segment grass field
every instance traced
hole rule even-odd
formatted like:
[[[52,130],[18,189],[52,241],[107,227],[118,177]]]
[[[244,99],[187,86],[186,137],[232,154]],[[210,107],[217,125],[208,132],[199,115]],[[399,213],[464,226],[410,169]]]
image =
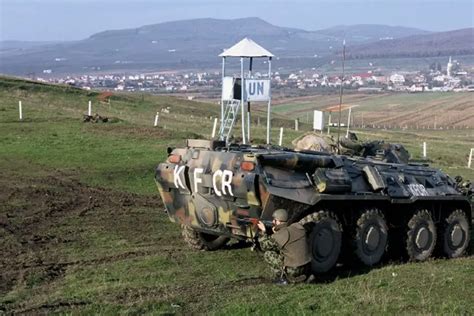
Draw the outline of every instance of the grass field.
[[[328,275],[320,276],[316,284],[279,287],[271,284],[270,276],[260,254],[239,243],[233,242],[224,250],[213,252],[191,251],[182,241],[178,226],[170,222],[165,214],[153,180],[154,167],[165,159],[167,146],[183,145],[185,137],[210,137],[213,119],[218,113],[218,106],[163,97],[122,94],[113,96],[110,104],[98,103],[97,94],[65,87],[53,87],[2,78],[0,82],[0,290],[0,314],[92,313],[115,314],[187,314],[191,313],[232,314],[336,314],[416,313],[423,314],[473,314],[474,256],[453,260],[434,259],[424,263],[387,262],[372,269],[341,266]],[[428,153],[434,164],[452,175],[460,174],[474,180],[474,171],[466,169],[468,149],[474,146],[473,128],[461,131],[451,130],[428,131],[363,129],[357,132],[364,139],[385,139],[406,145],[416,159],[421,155],[421,141],[428,141]],[[274,123],[272,139],[276,140],[279,126],[286,126],[284,145],[288,145],[302,132],[288,131],[293,123],[281,115]],[[89,100],[93,101],[94,111],[111,118],[109,123],[81,123]],[[152,127],[155,113],[168,106],[171,113],[161,113],[159,127]],[[23,99],[24,121],[18,122],[17,102]],[[254,138],[264,140],[264,127],[254,129]]]

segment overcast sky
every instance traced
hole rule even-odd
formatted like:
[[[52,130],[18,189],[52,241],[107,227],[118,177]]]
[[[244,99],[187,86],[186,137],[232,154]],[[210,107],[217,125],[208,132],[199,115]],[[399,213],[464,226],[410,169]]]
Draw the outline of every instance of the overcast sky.
[[[37,41],[54,40],[73,40],[82,39],[102,30],[131,28],[168,21],[203,17],[222,18],[234,18],[256,16],[276,25],[314,30],[344,24],[381,24],[407,26],[434,31],[444,31],[474,26],[474,0],[311,0],[295,0],[291,1],[273,0],[178,0],[171,1],[157,0],[95,0],[0,0],[0,40],[33,40]]]

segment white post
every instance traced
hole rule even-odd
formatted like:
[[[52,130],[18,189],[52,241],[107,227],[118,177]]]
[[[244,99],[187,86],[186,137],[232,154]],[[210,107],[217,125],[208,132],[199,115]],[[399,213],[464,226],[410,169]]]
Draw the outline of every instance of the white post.
[[[89,99],[88,106],[88,116],[92,116],[92,104],[90,100]]]
[[[279,146],[282,146],[283,134],[283,127],[280,128],[279,142]]]
[[[245,89],[244,70],[244,60],[242,56],[240,60],[241,64],[241,116],[242,136],[242,143],[245,144],[247,143],[246,140],[245,119],[246,121],[245,114],[244,104],[245,98]]]
[[[222,93],[221,95],[221,110],[220,123],[222,127],[224,123],[224,101]],[[225,62],[226,60],[224,56],[222,59],[222,86],[224,81],[225,75]]]
[[[251,115],[250,110],[251,104],[248,100],[247,105],[247,140],[250,144],[251,138],[250,130],[251,120]],[[250,57],[249,62],[249,69],[248,76],[250,79],[252,75],[253,57]]]
[[[330,135],[331,118],[331,112],[329,112],[329,116],[328,125],[327,134]]]
[[[247,140],[249,144],[250,142],[250,137],[251,139],[250,130],[250,123],[251,119],[250,112],[251,111],[247,110]],[[249,105],[248,108],[249,110]]]
[[[295,119],[295,131],[299,131],[299,119]]]
[[[468,168],[471,168],[472,160],[473,158],[474,148],[471,148],[470,151],[468,163]]]
[[[22,106],[22,101],[19,101],[19,120],[22,120],[23,119]]]
[[[351,116],[351,109],[352,109],[350,106],[348,115],[347,128],[346,137],[350,136],[349,135],[350,124]]]
[[[271,112],[270,114],[271,106],[271,89],[270,92],[270,97],[267,104],[267,128],[266,143],[269,144],[270,144],[270,139],[271,119]],[[271,65],[272,57],[269,57],[268,60],[268,77],[270,81],[270,86],[271,84]]]
[[[212,138],[214,139],[216,133],[217,123],[218,119],[216,118],[215,117],[214,122],[212,133]]]
[[[423,158],[426,158],[427,156],[427,149],[426,142],[423,142]]]
[[[159,112],[157,112],[155,116],[154,125],[154,127],[158,126],[159,116]]]

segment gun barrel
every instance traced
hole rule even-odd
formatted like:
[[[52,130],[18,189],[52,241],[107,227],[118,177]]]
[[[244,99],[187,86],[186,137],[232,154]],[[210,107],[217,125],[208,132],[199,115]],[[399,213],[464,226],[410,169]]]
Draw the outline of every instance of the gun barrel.
[[[272,226],[272,222],[267,220],[263,220],[256,218],[240,218],[237,220],[242,221],[247,223],[251,223],[253,225],[257,225],[260,220],[264,225],[269,227]]]
[[[317,168],[331,168],[335,167],[335,163],[332,157],[330,156],[304,154],[300,153],[280,153],[278,154],[265,154],[258,156],[259,161],[262,165],[275,167],[287,169],[307,171],[313,172]]]

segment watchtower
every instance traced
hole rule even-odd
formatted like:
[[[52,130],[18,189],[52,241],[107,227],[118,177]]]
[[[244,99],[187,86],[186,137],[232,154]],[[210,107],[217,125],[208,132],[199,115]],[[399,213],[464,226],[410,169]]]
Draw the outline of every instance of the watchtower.
[[[266,143],[270,144],[270,131],[271,125],[270,120],[271,98],[271,63],[273,54],[250,39],[245,38],[219,55],[222,59],[222,85],[221,108],[221,116],[219,134],[219,138],[227,142],[231,134],[232,129],[236,121],[239,111],[241,111],[242,139],[243,144],[250,142],[251,102],[267,102],[267,130]],[[268,58],[268,75],[263,78],[256,78],[252,72],[254,58]],[[240,77],[226,76],[225,72],[226,68],[226,58],[240,58]],[[247,72],[244,71],[244,59],[249,58],[249,68]],[[244,103],[248,106],[244,109]]]

